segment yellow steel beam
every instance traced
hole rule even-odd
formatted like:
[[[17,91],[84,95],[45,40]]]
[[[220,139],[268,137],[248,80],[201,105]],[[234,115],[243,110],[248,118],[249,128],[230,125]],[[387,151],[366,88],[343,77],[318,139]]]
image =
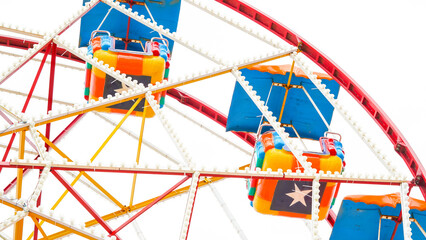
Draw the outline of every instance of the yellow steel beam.
[[[146,116],[146,111],[143,111],[141,126],[141,128],[139,137],[137,154],[136,159],[136,163],[139,164],[140,160],[140,155],[143,137],[144,128],[145,124]],[[129,206],[132,206],[133,204],[136,181],[137,176],[136,172],[133,176],[132,187],[130,201]],[[144,106],[146,107],[148,106],[148,102],[145,97]]]
[[[44,142],[48,145],[54,150],[62,157],[66,159],[67,159],[68,162],[74,162],[62,151],[53,143],[39,131],[37,129],[37,131]]]
[[[138,94],[131,94],[128,96],[113,100],[105,102],[75,110],[72,110],[67,113],[61,114],[43,119],[35,121],[35,126],[39,126],[43,125],[71,117],[92,111],[94,111],[123,102],[137,98],[144,98],[146,93],[140,93]],[[232,71],[232,68],[227,68],[224,70],[211,75],[191,79],[187,81],[176,83],[171,84],[167,86],[159,88],[152,93],[165,91],[171,89],[210,78],[228,73]],[[279,55],[266,59],[261,60],[247,64],[238,66],[238,69],[246,68],[255,65],[288,56],[291,54],[287,53],[285,54]],[[23,124],[19,126],[12,127],[7,130],[0,133],[0,137],[14,133],[20,131],[29,130],[29,124]]]
[[[17,211],[19,211],[23,209],[18,206],[12,204],[6,201],[4,201],[0,199],[0,203],[5,205],[6,206],[13,208]]]
[[[94,160],[106,145],[112,137],[118,130],[124,122],[133,111],[140,102],[142,99],[143,98],[139,98],[132,106],[122,119],[117,125],[111,133],[103,143],[90,160],[92,163]]]
[[[37,213],[30,212],[29,214],[30,218],[31,216],[36,218],[41,219],[45,222],[47,222],[55,226],[65,229],[67,232],[76,234],[83,237],[87,239],[96,240],[96,239],[90,236],[80,232],[68,227],[68,226],[62,224],[54,221],[41,215],[35,214]],[[43,239],[47,240],[48,239],[56,239],[48,235],[48,238],[45,237],[41,239]]]
[[[17,172],[16,195],[16,199],[20,199],[22,194],[22,187],[23,173],[23,169],[18,167]],[[22,219],[14,224],[13,239],[16,240],[22,240],[23,234],[23,226],[24,220]],[[19,145],[18,156],[19,160],[24,158],[25,148],[25,131],[21,131],[19,137]]]
[[[55,210],[56,208],[65,197],[67,195],[68,191],[69,190],[65,190],[63,194],[60,197],[55,203],[52,207],[51,210]],[[81,171],[70,185],[73,186],[75,185],[82,175],[82,173]],[[30,240],[32,237],[34,233],[33,231],[26,240]],[[44,220],[40,222],[40,225],[43,225],[45,221]]]
[[[83,176],[85,177],[94,185],[103,193],[120,208],[124,208],[125,206],[123,205],[107,191],[96,181],[87,173],[83,171],[82,172]]]
[[[32,215],[30,215],[30,216],[38,230],[39,230],[45,239],[49,240],[48,236],[46,234],[42,228],[39,222],[38,223],[38,219]]]
[[[121,208],[125,207],[105,189],[87,173],[83,171],[80,172],[94,185],[103,193],[109,198],[118,206]],[[74,162],[63,152],[54,144],[41,133],[38,130],[38,132],[43,140],[62,157],[67,159],[69,163],[70,162]]]
[[[293,73],[295,62],[294,60],[293,60],[290,71],[288,80],[285,94],[280,113],[278,122],[281,122],[284,109],[285,105],[289,90],[290,90],[289,88],[291,81],[291,80]]]
[[[87,239],[96,239],[92,237],[83,233],[74,230],[74,229],[67,227],[69,226],[64,225],[59,222],[56,222],[44,216],[34,212],[29,212],[28,216],[32,218],[33,219],[40,219],[53,225],[63,229],[69,233],[74,233]],[[1,203],[14,209],[22,212],[23,208],[15,204],[0,200],[0,204]],[[43,240],[44,239],[56,239],[49,236],[44,236]],[[39,228],[40,230],[42,229],[40,228]]]
[[[90,162],[93,162],[96,157],[105,146],[112,137],[121,126],[128,117],[133,111],[142,99],[143,98],[139,98],[132,106],[125,115],[119,123],[114,129],[94,155],[90,160]],[[68,193],[68,190],[65,190],[61,196],[55,203],[52,207],[51,210],[57,209],[56,208],[65,197]],[[107,193],[107,196],[111,196],[114,202],[116,201],[117,202],[122,206],[118,201],[95,181],[94,182],[100,187],[98,187],[103,193]],[[85,172],[83,171],[78,174],[70,185],[73,187]],[[66,156],[63,152],[58,149],[54,144],[49,141],[55,148],[52,149],[59,150],[58,154],[64,154],[62,155]],[[27,240],[30,240],[33,235],[33,233],[31,233]],[[87,174],[86,178],[89,177],[88,180],[93,179]],[[71,161],[72,161],[69,157],[65,157]],[[43,221],[42,220],[41,225],[45,222]],[[40,136],[44,136],[41,134],[40,132]],[[44,139],[48,140],[47,138]]]
[[[155,197],[145,201],[123,209],[118,211],[113,212],[108,214],[101,217],[106,221],[119,217],[128,213],[142,208],[146,206],[156,199],[158,197]],[[188,192],[191,186],[185,186],[174,191],[169,194],[160,201],[162,201]],[[217,181],[225,179],[221,177],[212,177],[207,179],[199,181],[199,187],[203,187],[212,182],[216,182]],[[65,230],[48,236],[53,239],[63,237],[71,233]],[[99,224],[95,219],[85,222],[85,227],[90,227]],[[250,165],[244,165],[239,168],[240,170],[244,169]],[[43,238],[42,240],[47,240]]]
[[[129,206],[132,206],[133,204],[135,190],[137,175],[136,173],[133,175],[132,186],[130,199]]]

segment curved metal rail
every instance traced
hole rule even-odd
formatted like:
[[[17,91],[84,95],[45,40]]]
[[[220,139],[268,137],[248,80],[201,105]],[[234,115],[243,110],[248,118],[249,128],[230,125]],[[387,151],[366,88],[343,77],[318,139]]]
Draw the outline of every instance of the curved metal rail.
[[[426,173],[425,169],[409,144],[400,131],[387,115],[371,97],[344,71],[328,57],[300,36],[282,24],[276,21],[267,15],[244,2],[237,0],[215,0],[258,24],[287,42],[288,43],[299,48],[301,52],[336,80],[342,88],[346,90],[364,109],[374,120],[393,144],[395,150],[405,162],[414,178],[414,182],[420,189],[424,198],[426,199],[426,181],[425,179]]]

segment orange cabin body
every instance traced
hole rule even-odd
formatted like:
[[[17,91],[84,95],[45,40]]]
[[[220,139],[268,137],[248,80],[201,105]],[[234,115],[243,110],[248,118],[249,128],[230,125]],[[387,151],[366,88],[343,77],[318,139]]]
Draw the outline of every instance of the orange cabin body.
[[[260,213],[274,215],[310,219],[311,217],[312,185],[312,181],[265,180],[260,178],[256,183],[252,180],[250,188],[254,188],[255,192],[252,197],[252,203],[255,210]],[[280,167],[285,172],[290,169],[294,172],[297,170],[305,171],[291,152],[284,147],[278,147],[274,140],[277,141],[277,137],[272,137],[272,133],[266,133],[270,136],[262,136],[260,141],[264,150],[263,163],[261,166],[262,171],[267,171],[268,167],[273,171],[277,171]],[[336,171],[340,173],[343,166],[342,159],[335,155],[330,155],[330,152],[323,150],[323,153],[318,153],[306,152],[302,154],[307,157],[307,161],[312,163],[312,168],[326,172],[330,170],[333,174]],[[329,208],[332,203],[337,184],[329,182],[320,182],[320,197],[319,220],[323,220],[327,216]],[[258,168],[261,165],[256,164]],[[263,160],[258,158],[257,161]]]
[[[159,56],[155,56],[141,52],[137,52],[111,49],[106,50],[102,50],[101,44],[101,37],[92,38],[93,57],[98,59],[108,65],[131,77],[132,79],[144,84],[146,86],[149,84],[155,85],[155,83],[162,81],[165,71],[165,60]],[[89,100],[93,99],[97,101],[100,97],[107,98],[109,94],[113,96],[117,93],[120,93],[129,89],[127,85],[113,78],[94,66],[85,77],[91,77],[85,81],[90,81],[89,87],[90,89],[89,96]],[[110,106],[98,111],[117,113],[126,113],[137,100],[131,100],[125,102]],[[134,110],[131,115],[143,116],[143,111],[146,111],[145,116],[149,118],[154,116],[155,114],[149,105],[144,107],[145,101],[143,98],[142,100]],[[159,104],[162,92],[152,94],[157,102]],[[111,40],[114,41],[113,37]]]

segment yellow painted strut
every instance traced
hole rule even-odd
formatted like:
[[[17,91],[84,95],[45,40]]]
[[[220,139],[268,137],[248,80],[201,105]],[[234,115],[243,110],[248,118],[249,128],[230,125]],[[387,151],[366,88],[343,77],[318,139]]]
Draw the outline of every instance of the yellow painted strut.
[[[293,73],[295,62],[294,60],[293,60],[290,71],[288,80],[286,88],[286,90],[284,98],[282,105],[278,122],[281,122],[284,109],[288,94],[289,90],[290,90],[289,88],[291,81],[291,80]]]
[[[44,238],[49,239],[48,237],[42,228],[40,224],[36,218],[32,215],[30,215],[30,216],[38,230],[40,231]]]
[[[16,195],[16,199],[20,199],[21,198],[22,190],[23,170],[22,168],[18,168],[17,170],[17,174]],[[14,224],[13,239],[15,240],[21,240],[23,236],[23,224],[24,222],[22,218],[21,220]],[[25,131],[21,131],[23,132],[20,132],[19,143],[19,149],[18,156],[19,160],[24,158],[25,142]]]
[[[141,126],[141,128],[138,143],[138,147],[136,159],[136,163],[139,164],[140,160],[140,155],[143,137],[144,128],[145,124],[146,116],[146,111],[143,111]],[[137,176],[136,172],[133,176],[132,187],[130,201],[129,206],[132,206],[133,204],[136,181]],[[146,107],[148,106],[148,102],[146,98],[145,100],[144,105]]]
[[[122,119],[103,143],[90,160],[90,163],[94,161],[96,157],[106,145],[112,137],[118,130],[122,125],[124,122],[133,111],[143,98],[138,98],[138,99],[132,106],[125,115]],[[65,190],[63,194],[61,196],[55,203],[52,207],[51,210],[55,210],[56,208],[65,197],[67,195],[68,191],[69,190]],[[74,186],[83,175],[83,172],[80,172],[71,183],[72,184],[69,185]],[[31,233],[27,240],[31,239],[33,235],[33,233]],[[61,150],[60,152],[65,155]],[[113,196],[108,193],[109,196]],[[58,149],[57,146],[56,149]],[[43,223],[44,222],[40,223],[43,224]]]
[[[142,93],[135,96],[131,96],[120,98],[120,100],[113,101],[109,101],[104,103],[100,103],[95,106],[89,106],[82,109],[74,110],[71,111],[66,114],[62,115],[54,116],[53,117],[41,120],[35,122],[36,127],[71,117],[92,111],[95,111],[122,102],[130,100],[137,98],[144,98],[146,93]],[[189,81],[178,83],[172,84],[166,87],[163,87],[151,93],[155,93],[164,91],[178,87],[203,80],[228,73],[232,71],[232,69],[226,69],[211,75],[195,78]],[[285,54],[273,57],[253,63],[248,64],[239,66],[238,69],[242,69],[245,68],[262,63],[285,57],[290,55],[290,53]],[[24,126],[16,128],[11,129],[0,133],[0,137],[11,134],[15,132],[30,130],[29,129],[28,125],[24,125]]]
[[[128,213],[142,208],[148,205],[158,197],[155,197],[145,201],[122,209],[123,210],[116,211],[106,215],[102,216],[102,219],[106,221],[119,217]],[[162,201],[188,192],[191,186],[185,186],[174,191],[169,194],[160,201]],[[220,177],[210,177],[199,181],[199,187],[205,186],[210,183],[225,179],[226,178]],[[71,233],[66,230],[64,230],[48,236],[49,238],[54,239],[63,237]],[[85,227],[90,227],[99,224],[95,219],[85,222]],[[245,165],[239,168],[241,171],[250,165]],[[47,240],[43,238],[39,240]]]

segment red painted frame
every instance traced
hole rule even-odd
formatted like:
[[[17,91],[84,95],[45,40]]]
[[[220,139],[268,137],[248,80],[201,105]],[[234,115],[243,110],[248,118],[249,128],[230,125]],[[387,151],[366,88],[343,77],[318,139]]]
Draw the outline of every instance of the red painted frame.
[[[26,50],[33,47],[33,46],[39,42],[31,40],[22,38],[14,37],[0,34],[0,46],[10,47],[19,49]],[[56,50],[56,54],[58,58],[59,57],[70,60],[82,63],[86,63],[85,62],[75,55],[67,51],[66,49],[58,47]],[[44,49],[39,52],[42,53],[49,52],[49,50],[45,49]]]
[[[287,27],[246,3],[238,0],[215,0],[258,24],[287,42],[288,43],[299,48],[301,52],[336,80],[364,109],[376,122],[394,146],[396,152],[402,157],[409,169],[415,179],[415,183],[420,189],[426,201],[426,179],[425,181],[426,172],[423,166],[411,147],[397,127],[373,99],[344,71],[328,57],[300,36]]]
[[[54,144],[61,140],[72,127],[85,115],[83,114],[76,116],[71,123],[64,128],[52,142]],[[15,186],[17,179],[16,177],[15,179],[10,182],[4,189],[4,194],[6,194]],[[23,174],[25,175],[27,173],[28,169],[25,169]],[[37,155],[36,159],[38,157]]]
[[[107,168],[88,166],[83,166],[73,167],[69,166],[65,167],[55,165],[57,166],[51,166],[51,169],[57,171],[76,171],[112,173],[131,174],[145,174],[168,175],[175,175],[173,176],[187,175],[192,176],[192,172],[188,172],[184,170],[178,171],[157,171],[155,172],[147,170],[141,169],[125,169]],[[250,174],[242,174],[236,175],[224,173],[205,172],[201,172],[200,176],[210,177],[233,178],[237,178],[248,179],[246,178],[259,179],[284,180],[291,181],[312,181],[312,178],[295,177],[289,178],[285,178],[285,172],[283,176],[253,176]],[[398,186],[401,184],[398,182],[388,182],[364,181],[337,179],[320,179],[320,182],[346,183],[351,184],[371,184],[389,186]],[[15,168],[34,169],[38,169],[40,170],[44,168],[44,165],[32,165],[15,163],[5,162],[0,162],[0,167],[5,168]]]
[[[15,73],[21,68],[28,62],[32,59],[39,53],[44,49],[39,49],[39,50],[31,54],[31,55],[26,61],[21,64],[14,70],[7,75],[6,75],[4,79],[0,81],[0,85],[2,84]],[[86,10],[83,12],[71,22],[67,24],[67,25],[63,30],[56,34],[59,35],[60,35],[68,29],[83,16],[93,8],[101,1],[99,0],[97,0],[95,3]],[[6,41],[5,44],[11,44],[13,46],[16,46],[16,44],[12,44],[9,42],[11,41]],[[51,44],[53,41],[54,40],[50,40],[46,45]],[[25,46],[25,42],[24,42],[21,44]],[[67,51],[66,49],[64,53]]]
[[[58,180],[75,198],[98,222],[109,234],[114,235],[112,229],[101,217],[81,196],[56,170],[51,170],[51,172]],[[117,235],[117,239],[119,239]]]
[[[245,3],[238,0],[214,0],[243,15],[267,29],[293,46],[298,46],[302,53],[313,61],[331,76],[363,107],[382,129],[394,146],[396,151],[403,159],[415,178],[415,182],[419,187],[426,200],[425,170],[409,144],[395,125],[373,99],[345,72],[325,55],[308,42],[289,29],[258,10]],[[186,93],[180,91],[176,89],[172,89],[167,92],[171,97],[203,114],[221,125],[226,127],[226,116],[202,102]],[[32,47],[36,42],[4,36],[0,36],[0,45],[5,46],[26,49]],[[76,56],[69,53],[64,49],[58,48],[55,51],[58,56],[79,62],[85,62]],[[253,147],[255,141],[253,134],[239,133],[234,133]],[[327,218],[328,221],[333,227],[335,219],[335,214],[331,211]],[[72,21],[60,34],[70,27],[76,21]],[[52,64],[54,69],[55,64],[53,60]],[[83,15],[92,8],[89,8]],[[0,83],[1,85],[7,78]]]
[[[171,89],[167,91],[167,95],[173,98],[182,104],[192,108],[197,111],[201,113],[214,121],[220,125],[226,127],[227,120],[227,116],[205,103],[199,100],[187,93],[181,90],[177,89]],[[243,132],[237,132],[231,131],[236,135],[251,146],[254,147],[256,139],[254,135],[249,133]]]
[[[177,183],[161,195],[156,198],[156,199],[146,206],[141,210],[130,218],[116,229],[110,234],[113,235],[114,235],[124,228],[126,226],[129,224],[149,209],[154,205],[160,201],[165,197],[190,178],[192,176],[185,176],[182,180]]]
[[[198,192],[200,176],[198,176],[197,179],[196,187],[194,196],[190,212],[190,214],[188,228],[187,228],[185,240],[187,240],[188,239],[189,231],[191,223],[193,212],[193,211],[195,204],[196,197]],[[195,175],[191,176],[194,177],[194,176]]]
[[[45,63],[47,57],[51,48],[51,44],[47,44],[42,50],[42,51],[45,50],[45,53],[41,62],[39,68],[37,72],[34,80],[27,97],[21,112],[25,113],[26,110],[30,101],[36,85],[40,76],[42,70]],[[4,162],[7,158],[8,156],[13,143],[16,136],[16,133],[13,133],[11,137],[3,157],[2,161]],[[5,120],[7,117],[7,116],[3,116],[6,117]],[[0,170],[1,172],[1,168]]]

